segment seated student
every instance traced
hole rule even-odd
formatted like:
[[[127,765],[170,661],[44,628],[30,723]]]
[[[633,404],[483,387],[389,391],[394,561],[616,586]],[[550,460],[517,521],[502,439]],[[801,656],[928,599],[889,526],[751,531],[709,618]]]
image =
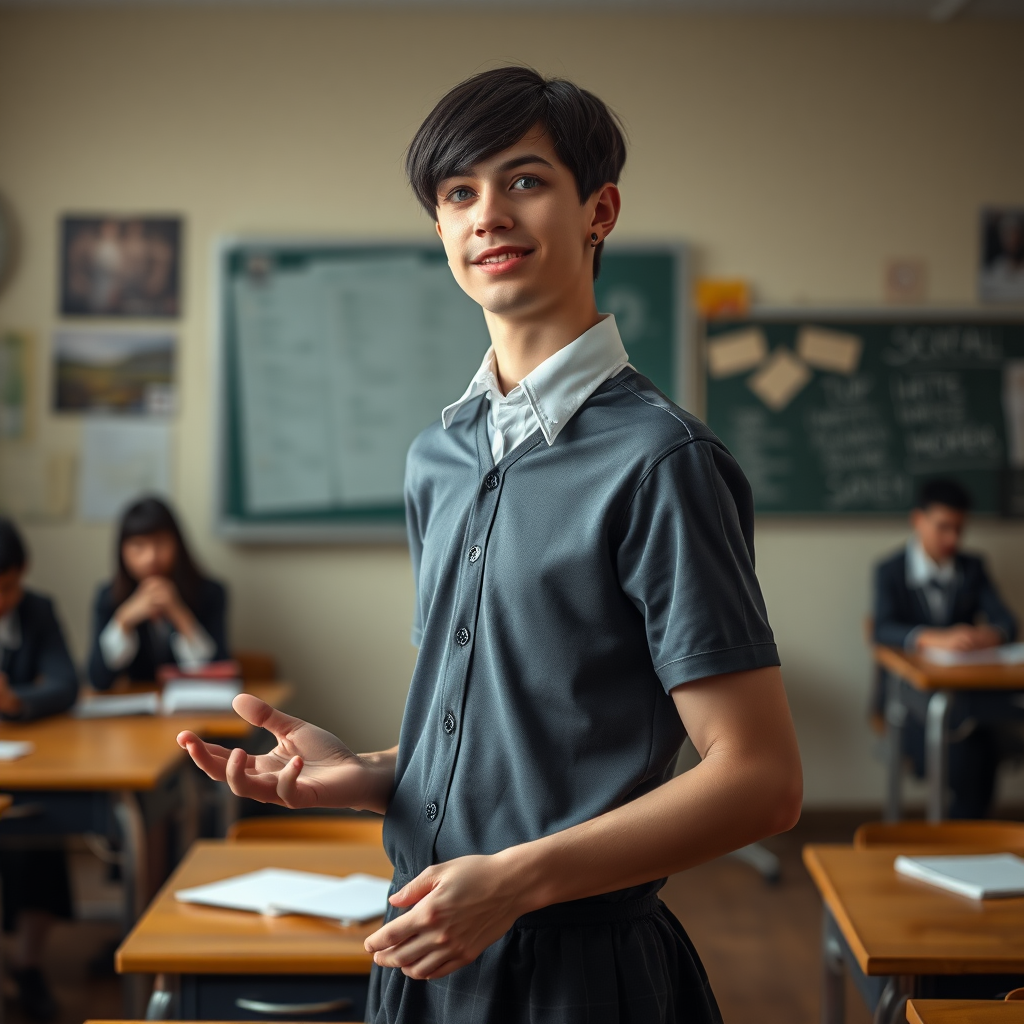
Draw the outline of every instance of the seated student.
[[[962,652],[981,649],[1015,640],[1018,624],[988,576],[983,558],[959,551],[970,505],[970,495],[955,481],[936,479],[923,483],[911,519],[913,534],[905,548],[877,566],[875,579],[874,642],[917,652],[931,647]],[[983,818],[990,812],[1000,754],[1008,739],[1006,719],[1015,717],[1011,695],[979,693],[958,695],[951,713],[953,736],[949,753],[950,784],[953,794],[949,816],[956,818]],[[903,727],[903,743],[919,777],[924,771],[924,726],[919,717],[911,714]],[[885,697],[880,686],[874,700],[880,712]]]
[[[158,666],[172,663],[189,670],[229,657],[226,636],[226,590],[221,584],[202,575],[191,557],[173,513],[163,501],[148,496],[132,504],[122,516],[117,543],[117,564],[113,581],[99,588],[94,605],[93,641],[88,666],[89,680],[96,689],[108,689],[119,675],[125,674],[133,681],[153,681]]]
[[[12,522],[0,517],[0,717],[6,720],[26,721],[63,712],[76,702],[78,678],[50,599],[22,587],[28,561],[25,545]],[[40,966],[45,942],[53,917],[71,917],[70,889],[65,855],[61,849],[0,848],[0,881],[3,891],[3,929],[17,934],[11,972],[17,984],[20,1007],[30,1020],[44,1022],[54,1019],[57,1008]]]

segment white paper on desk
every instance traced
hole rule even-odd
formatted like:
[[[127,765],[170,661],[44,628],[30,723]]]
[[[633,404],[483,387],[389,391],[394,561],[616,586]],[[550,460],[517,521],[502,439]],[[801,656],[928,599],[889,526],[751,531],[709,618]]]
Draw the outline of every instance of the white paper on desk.
[[[159,696],[155,691],[145,693],[101,695],[94,696],[80,700],[72,710],[72,716],[79,718],[92,719],[121,717],[137,715],[157,715],[160,705]]]
[[[922,653],[926,661],[945,667],[979,665],[1015,665],[1024,663],[1024,643],[1012,643],[974,651],[962,652],[926,647]]]
[[[278,911],[284,913],[298,913],[337,920],[344,924],[366,921],[384,915],[388,905],[387,900],[390,881],[376,876],[361,874],[355,874],[333,880],[331,886],[305,896],[291,895],[282,900],[275,900],[273,904]]]
[[[0,740],[0,761],[11,761],[19,759],[26,756],[34,751],[35,746],[32,742],[28,741]]]
[[[181,712],[215,712],[232,710],[232,699],[243,691],[240,682],[217,680],[187,679],[168,682],[164,687],[161,699],[162,714],[169,715]]]
[[[348,878],[285,869],[268,868],[209,884],[175,892],[178,901],[278,916],[291,913],[305,913],[345,920],[365,920],[384,914],[389,881],[376,879],[382,894],[376,902],[368,901],[364,886],[345,886],[351,877],[360,880],[373,876],[355,875]],[[324,914],[322,908],[329,905],[333,913]],[[350,890],[353,898],[346,900],[344,893]],[[315,910],[296,909],[296,907],[315,907]]]
[[[170,425],[165,421],[132,417],[95,415],[86,417],[83,422],[78,494],[78,512],[81,519],[91,521],[107,521],[115,519],[129,502],[143,493],[168,495],[170,488]]]
[[[1024,859],[1009,853],[996,854],[948,856],[897,857],[894,866],[898,873],[974,899],[1001,898],[1024,895]]]

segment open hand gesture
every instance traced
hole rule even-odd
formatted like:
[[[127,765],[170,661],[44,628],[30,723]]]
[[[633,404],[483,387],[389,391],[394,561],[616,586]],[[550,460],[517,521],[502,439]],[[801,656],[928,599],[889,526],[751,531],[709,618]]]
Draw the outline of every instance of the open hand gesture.
[[[382,788],[386,790],[385,805],[393,780],[394,763],[391,759],[391,777],[381,776],[380,755],[358,756],[332,734],[297,718],[284,714],[250,694],[239,694],[233,701],[234,710],[250,724],[267,729],[277,738],[277,745],[269,754],[254,756],[237,747],[231,750],[204,741],[190,731],[183,731],[177,738],[199,767],[214,780],[226,782],[235,795],[266,803],[276,803],[290,808],[335,807],[380,810]]]

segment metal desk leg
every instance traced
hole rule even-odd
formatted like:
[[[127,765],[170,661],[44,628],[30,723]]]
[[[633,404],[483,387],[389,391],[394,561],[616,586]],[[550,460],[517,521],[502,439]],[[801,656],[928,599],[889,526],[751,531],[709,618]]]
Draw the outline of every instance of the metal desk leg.
[[[147,847],[145,825],[137,797],[132,791],[122,791],[117,794],[113,808],[115,817],[122,834],[123,850],[122,870],[124,889],[123,925],[126,936],[131,929],[144,907],[147,894]],[[126,1018],[137,1020],[142,1016],[144,1008],[143,977],[130,974],[123,979],[123,999]]]
[[[177,1019],[177,998],[179,983],[179,977],[175,975],[158,974],[154,981],[154,987],[146,1008],[145,1021],[165,1021]]]
[[[927,705],[925,729],[925,758],[927,782],[927,819],[931,822],[941,822],[945,816],[948,781],[948,722],[952,700],[950,692],[940,690],[932,694]]]
[[[890,978],[884,990],[873,1017],[873,1024],[903,1024],[907,1021],[906,1012],[907,1000],[915,996],[915,986],[916,978],[912,976],[895,976]]]
[[[887,794],[885,813],[885,820],[889,822],[899,821],[902,817],[902,783],[903,765],[902,732],[908,711],[903,701],[901,692],[902,682],[896,675],[887,674],[887,692],[885,714],[886,730]]]
[[[822,1024],[845,1024],[845,968],[841,944],[830,931],[830,916],[827,908],[823,913],[822,942],[822,1001],[821,1018]]]

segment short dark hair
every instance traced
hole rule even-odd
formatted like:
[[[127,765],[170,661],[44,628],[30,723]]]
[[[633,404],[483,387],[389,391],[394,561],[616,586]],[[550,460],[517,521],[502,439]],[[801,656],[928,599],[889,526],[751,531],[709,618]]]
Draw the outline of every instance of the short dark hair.
[[[965,488],[954,480],[939,478],[934,478],[923,481],[919,488],[915,508],[925,510],[934,505],[942,505],[960,511],[966,512],[971,509],[972,501],[970,494]]]
[[[0,574],[6,573],[11,570],[21,570],[26,567],[28,559],[27,551],[23,539],[12,521],[4,517],[0,517]]]
[[[480,160],[501,152],[518,142],[540,123],[552,140],[557,155],[574,176],[581,205],[603,184],[618,182],[627,154],[621,121],[597,96],[564,79],[546,78],[530,67],[511,65],[476,74],[453,88],[440,100],[418,129],[406,154],[406,170],[414,192],[429,214],[436,219],[437,187],[442,180],[464,172]],[[594,251],[594,278],[598,276],[603,240]]]
[[[113,583],[112,594],[115,607],[119,607],[136,589],[138,582],[128,572],[123,556],[123,548],[126,541],[134,537],[163,533],[169,533],[174,537],[177,548],[172,578],[183,600],[195,612],[199,589],[203,577],[191,555],[175,516],[167,504],[158,497],[145,496],[132,503],[122,514],[118,531],[116,555],[116,570]]]

